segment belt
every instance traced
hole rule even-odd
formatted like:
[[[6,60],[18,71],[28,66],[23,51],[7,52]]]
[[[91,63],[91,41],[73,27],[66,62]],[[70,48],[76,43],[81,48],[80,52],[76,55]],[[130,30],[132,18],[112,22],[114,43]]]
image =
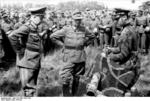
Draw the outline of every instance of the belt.
[[[147,26],[145,25],[138,25],[136,26],[145,28]]]
[[[75,47],[73,46],[65,46],[65,49],[69,49],[78,50],[83,50],[85,48],[82,46]]]
[[[40,49],[38,49],[30,47],[26,47],[26,49],[32,51],[36,52],[40,52]]]

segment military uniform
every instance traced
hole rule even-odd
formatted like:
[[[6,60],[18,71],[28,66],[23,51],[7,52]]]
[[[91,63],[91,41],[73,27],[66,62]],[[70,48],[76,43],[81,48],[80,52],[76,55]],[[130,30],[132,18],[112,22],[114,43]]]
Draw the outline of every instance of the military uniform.
[[[59,29],[63,28],[66,24],[66,19],[62,17],[58,19],[58,29]]]
[[[117,9],[116,11],[117,15],[115,17],[112,29],[113,36],[112,41],[112,46],[117,47],[118,45],[118,41],[121,33],[124,27],[125,21],[126,21],[125,17],[127,12],[130,12],[127,10],[121,9]]]
[[[17,53],[17,66],[19,67],[21,80],[22,86],[22,88],[24,92],[24,96],[34,96],[36,95],[36,91],[37,79],[39,71],[41,66],[40,64],[41,60],[41,56],[43,51],[42,37],[40,37],[39,33],[40,33],[44,30],[45,30],[43,26],[44,26],[42,22],[37,26],[31,21],[33,20],[29,21],[18,29],[13,31],[9,36],[10,42],[11,40],[12,45],[16,51]],[[33,13],[33,15],[42,15],[46,8],[37,8],[39,9],[32,10],[31,13]]]
[[[125,27],[121,33],[121,36],[120,36],[118,41],[119,43],[118,42],[119,52],[118,49],[113,51],[114,54],[111,54],[110,57],[111,60],[115,61],[120,63],[125,62],[127,61],[132,51],[137,51],[137,43],[136,45],[137,41],[136,43],[137,39],[137,36],[136,36],[134,27],[128,26],[129,27]]]
[[[20,13],[19,20],[16,24],[15,22],[14,29],[14,30],[17,29],[22,26],[25,22],[25,17],[22,13],[22,16]]]
[[[14,29],[14,25],[11,21],[7,19],[7,21],[6,21],[3,19],[1,23],[1,28],[4,30],[6,34],[10,34],[10,32]],[[2,16],[5,17],[7,17],[7,15]]]
[[[16,23],[14,26],[14,30],[15,30],[22,26],[24,24],[20,22]]]
[[[90,33],[94,33],[96,37],[97,36],[98,36],[99,32],[99,28],[98,30],[99,26],[98,28],[99,24],[100,21],[94,17],[95,18],[92,18],[90,22],[88,23],[90,23],[88,27],[87,25],[88,29],[92,32]],[[98,47],[98,40],[99,39],[95,38],[94,42],[92,43],[94,47]]]
[[[100,40],[104,40],[99,43],[103,43],[100,45],[105,44],[105,45],[110,45],[110,41],[112,36],[112,25],[113,25],[113,21],[112,21],[111,17],[108,17],[108,16],[106,17],[106,14],[105,17],[102,17],[101,21],[100,21],[100,24],[99,26],[101,31],[101,34],[103,34],[103,35],[101,35],[101,37]],[[104,35],[104,36],[103,36]]]
[[[137,39],[134,28],[133,26],[126,26],[123,30],[120,37],[119,46],[118,48],[111,48],[111,54],[108,55],[108,57],[101,55],[102,56],[100,60],[100,71],[94,74],[90,84],[88,86],[87,94],[90,94],[91,91],[95,93],[94,89],[98,90],[101,92],[97,94],[96,95],[96,96],[100,96],[98,94],[101,94],[105,96],[126,96],[126,94],[134,84],[137,79],[138,75],[137,71],[139,68],[139,60],[137,57],[136,50],[137,52],[137,47],[136,43]],[[95,92],[97,93],[97,91]]]
[[[118,40],[122,29],[122,27],[118,25],[119,20],[119,16],[116,16],[113,22],[112,29],[112,35],[111,46],[116,47],[117,47]]]
[[[148,20],[146,16],[141,15],[141,16],[136,17],[135,21],[135,25],[138,36],[138,43],[139,51],[143,53],[147,52],[146,51],[146,36],[145,29],[149,24]]]
[[[74,26],[66,26],[62,29],[57,31],[50,36],[53,39],[58,43],[64,46],[62,53],[62,59],[64,63],[64,64],[60,72],[60,77],[62,78],[63,84],[63,92],[64,96],[75,96],[76,92],[78,89],[78,81],[80,77],[80,75],[83,75],[85,71],[85,65],[86,55],[84,50],[84,46],[85,46],[88,39],[93,37],[92,34],[91,34],[87,31],[85,27],[81,26],[77,27],[77,28]],[[73,19],[82,19],[77,17]],[[61,38],[63,38],[63,42],[60,41]],[[73,92],[70,92],[70,88],[71,90]],[[70,84],[72,84],[71,88],[70,85]],[[75,12],[75,14],[74,17],[76,14]]]

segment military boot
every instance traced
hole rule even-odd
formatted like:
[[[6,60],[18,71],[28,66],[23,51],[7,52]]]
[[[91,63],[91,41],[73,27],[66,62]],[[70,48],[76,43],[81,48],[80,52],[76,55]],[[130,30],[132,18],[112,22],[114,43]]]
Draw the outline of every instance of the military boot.
[[[69,84],[63,84],[63,88],[62,86],[63,92],[63,96],[67,97],[68,96],[72,96],[70,86]]]
[[[36,91],[34,90],[25,90],[24,92],[24,96],[27,97],[35,97],[36,95]]]

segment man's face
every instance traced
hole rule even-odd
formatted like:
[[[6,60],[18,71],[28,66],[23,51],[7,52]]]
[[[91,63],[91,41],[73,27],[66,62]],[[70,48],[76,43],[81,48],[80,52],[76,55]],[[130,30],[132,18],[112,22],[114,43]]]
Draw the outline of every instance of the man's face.
[[[142,15],[143,13],[144,12],[140,11],[139,10],[138,15]]]
[[[23,23],[25,22],[25,18],[21,17],[20,16],[19,20],[22,24]]]
[[[127,21],[127,15],[123,15],[121,18],[125,21],[126,19]]]
[[[8,20],[8,17],[7,16],[3,18],[5,22],[6,21]]]
[[[75,19],[74,21],[76,26],[79,26],[81,23],[81,19]]]
[[[34,22],[36,25],[40,24],[44,17],[43,15],[35,15],[34,18]]]

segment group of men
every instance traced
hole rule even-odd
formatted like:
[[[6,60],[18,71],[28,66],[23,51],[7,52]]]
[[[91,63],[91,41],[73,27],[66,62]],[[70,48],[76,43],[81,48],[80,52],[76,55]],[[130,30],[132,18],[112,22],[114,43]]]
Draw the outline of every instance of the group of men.
[[[0,53],[1,58],[4,57],[3,45],[1,41],[3,40],[2,32],[4,32],[10,41],[11,44],[16,53],[16,64],[19,69],[22,86],[23,96],[36,96],[37,91],[37,80],[40,68],[41,68],[41,60],[43,53],[44,45],[44,40],[48,39],[59,45],[63,47],[62,56],[62,61],[65,63],[60,71],[60,76],[62,80],[62,86],[63,96],[76,96],[78,88],[79,80],[81,75],[84,75],[85,71],[86,58],[85,47],[88,47],[90,45],[98,49],[106,49],[107,53],[111,53],[109,56],[110,60],[115,62],[120,65],[128,61],[131,56],[131,53],[136,51],[142,54],[147,54],[149,51],[150,30],[149,29],[150,25],[150,20],[149,13],[142,10],[140,10],[137,12],[121,9],[116,9],[112,11],[107,10],[103,10],[99,11],[87,9],[84,11],[74,10],[72,14],[70,11],[64,13],[62,12],[47,11],[45,7],[30,9],[28,13],[21,13],[17,12],[11,17],[8,12],[4,10],[1,10],[0,21]]]

